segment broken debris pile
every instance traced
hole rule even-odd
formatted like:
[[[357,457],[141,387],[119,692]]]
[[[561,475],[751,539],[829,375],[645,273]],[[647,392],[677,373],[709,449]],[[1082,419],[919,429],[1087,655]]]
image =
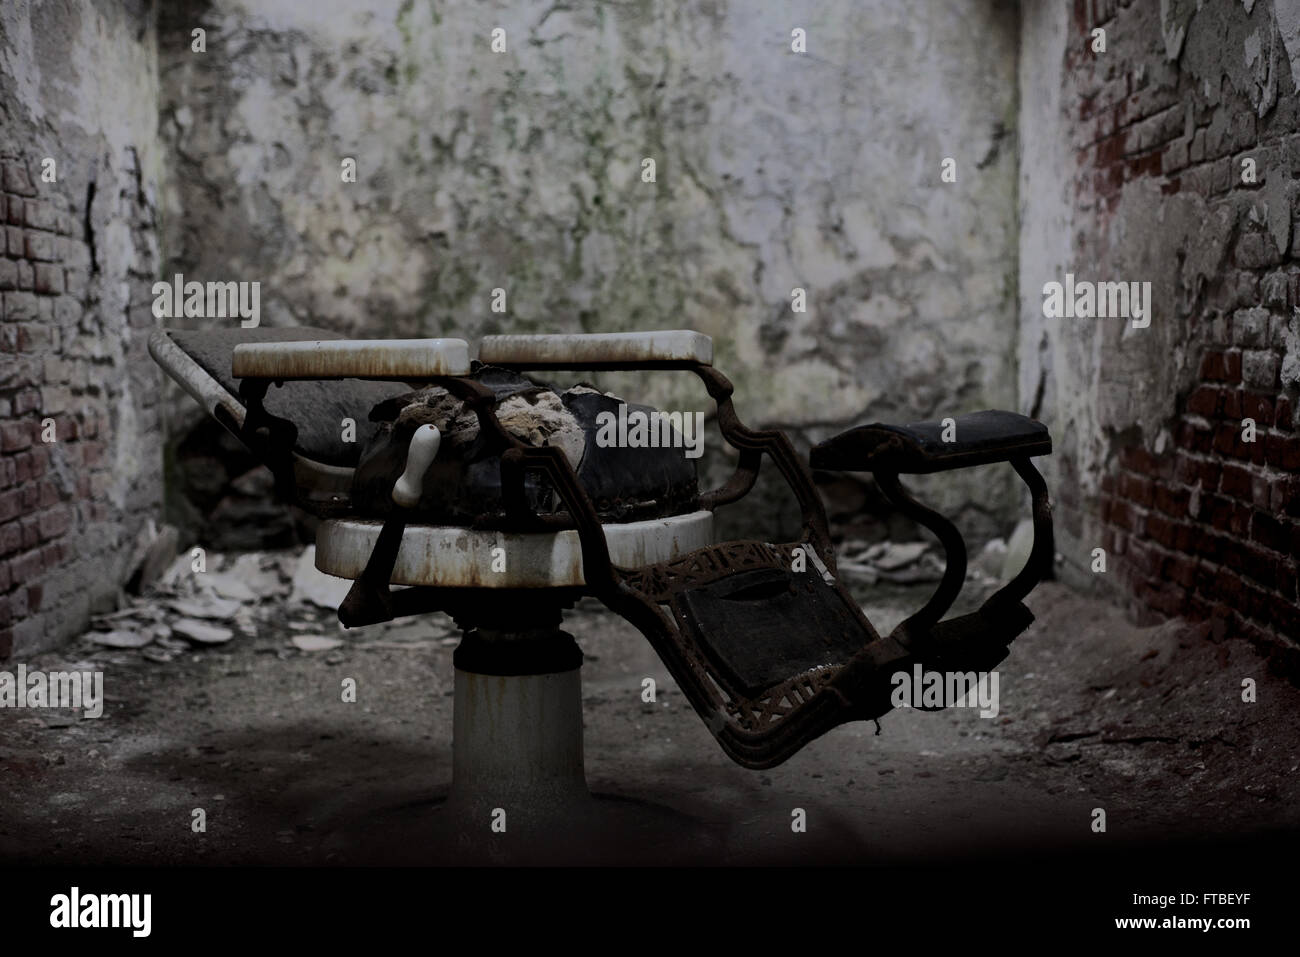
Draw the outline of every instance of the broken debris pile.
[[[941,580],[945,567],[941,548],[924,541],[898,542],[887,541],[872,543],[847,539],[837,547],[839,574],[844,578],[871,584],[881,582],[898,585],[936,583]],[[966,576],[968,581],[987,586],[1008,580],[1025,565],[1033,541],[1032,526],[1026,522],[1017,527],[1009,543],[1000,537],[988,541],[978,555],[969,560]]]
[[[343,640],[319,633],[339,626],[331,620],[351,583],[316,570],[314,546],[299,550],[198,555],[182,554],[139,596],[127,596],[125,607],[95,618],[85,638],[95,645],[113,649],[138,649],[143,658],[162,663],[198,646],[220,646],[239,637],[256,638],[265,633],[289,631],[290,643],[303,652],[328,651],[341,647]]]

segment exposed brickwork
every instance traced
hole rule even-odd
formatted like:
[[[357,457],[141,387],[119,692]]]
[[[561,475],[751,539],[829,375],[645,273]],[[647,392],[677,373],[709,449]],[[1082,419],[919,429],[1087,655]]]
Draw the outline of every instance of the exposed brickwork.
[[[1297,429],[1300,318],[1300,244],[1291,241],[1294,193],[1287,185],[1300,170],[1300,108],[1281,41],[1270,44],[1272,12],[1264,1],[1250,16],[1237,5],[1224,5],[1225,31],[1252,31],[1263,40],[1252,83],[1225,68],[1223,82],[1207,83],[1185,64],[1169,60],[1159,4],[1076,1],[1066,59],[1066,111],[1079,166],[1074,188],[1077,260],[1123,269],[1104,237],[1152,215],[1130,187],[1147,181],[1167,198],[1192,193],[1204,200],[1207,219],[1223,212],[1225,258],[1200,287],[1190,290],[1176,309],[1184,312],[1190,352],[1186,387],[1170,399],[1166,429],[1156,434],[1132,430],[1116,435],[1099,494],[1092,502],[1068,487],[1059,498],[1065,511],[1094,509],[1116,579],[1143,617],[1184,614],[1216,620],[1217,628],[1251,637],[1291,673],[1299,673],[1300,435]],[[1087,38],[1098,25],[1107,31],[1107,53],[1091,52]],[[1241,59],[1236,33],[1223,39],[1225,63]],[[1256,182],[1242,182],[1245,159],[1255,160]],[[1254,420],[1255,441],[1246,441],[1244,419]]]
[[[158,498],[159,447],[158,390],[145,366],[144,342],[151,314],[135,310],[121,316],[105,315],[104,264],[96,260],[85,204],[91,193],[80,176],[42,183],[40,157],[0,146],[0,222],[4,241],[0,257],[0,440],[0,658],[45,647],[83,627],[90,612],[113,603],[137,529]],[[148,250],[155,225],[152,202],[138,191],[140,179],[133,152],[128,150],[121,178],[127,185],[111,206],[130,233],[133,248]],[[144,302],[155,267],[147,258],[112,278],[127,285],[136,301]],[[137,462],[155,475],[123,476],[120,470]]]

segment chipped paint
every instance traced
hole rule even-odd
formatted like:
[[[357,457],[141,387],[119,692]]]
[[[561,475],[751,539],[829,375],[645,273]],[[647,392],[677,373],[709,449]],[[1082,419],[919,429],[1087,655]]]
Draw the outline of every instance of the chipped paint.
[[[495,14],[508,29],[508,54],[491,55],[481,18],[448,16],[434,0],[329,0],[325,13],[292,0],[211,0],[203,19],[234,55],[196,60],[178,35],[164,38],[163,135],[169,145],[173,223],[202,222],[204,231],[168,230],[169,270],[263,280],[263,323],[318,325],[356,336],[459,336],[472,342],[495,333],[622,332],[689,327],[714,338],[716,363],[737,385],[737,402],[753,425],[780,423],[803,445],[863,420],[914,420],[986,407],[1015,407],[1014,300],[1016,285],[1015,111],[1016,15],[1005,0],[975,0],[954,17],[949,4],[830,1],[799,14],[814,41],[806,57],[789,51],[788,5],[772,0],[698,7],[671,3],[537,7],[511,0]],[[1016,515],[1014,483],[963,475],[948,480],[990,534]],[[599,385],[662,408],[697,404],[699,389],[687,376],[601,375]],[[940,183],[940,163],[948,155],[958,159],[958,183]],[[358,159],[357,183],[339,184],[343,156]],[[644,157],[657,158],[657,182],[640,180]],[[807,289],[807,312],[790,308],[793,288]],[[506,290],[505,312],[491,308],[496,288]]]
[[[532,533],[482,531],[446,526],[413,525],[406,528],[391,578],[394,584],[452,587],[529,588],[585,585],[578,532]],[[633,569],[668,560],[713,543],[713,513],[700,511],[667,518],[603,526],[612,564]],[[374,550],[382,522],[362,520],[331,520],[322,523],[318,531],[315,562],[320,571],[343,578],[357,578]],[[505,571],[493,571],[496,548],[505,548]]]

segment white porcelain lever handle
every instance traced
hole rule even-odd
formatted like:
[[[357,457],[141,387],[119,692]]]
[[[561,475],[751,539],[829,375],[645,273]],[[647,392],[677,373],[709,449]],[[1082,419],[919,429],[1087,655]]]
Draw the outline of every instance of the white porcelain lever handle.
[[[395,504],[403,508],[414,508],[422,497],[424,475],[439,450],[441,436],[436,426],[427,424],[419,427],[410,440],[404,472],[394,485],[392,497]]]

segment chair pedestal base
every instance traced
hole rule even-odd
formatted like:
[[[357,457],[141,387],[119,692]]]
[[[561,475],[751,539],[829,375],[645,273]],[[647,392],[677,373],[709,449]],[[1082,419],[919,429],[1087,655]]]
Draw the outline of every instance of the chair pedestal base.
[[[518,865],[696,864],[720,860],[724,832],[686,813],[632,797],[590,793],[585,778],[580,651],[571,636],[560,630],[561,609],[532,597],[485,596],[472,610],[458,609],[455,618],[465,632],[455,655],[451,788],[442,796],[425,792],[333,824],[329,847],[346,863],[413,865],[497,864]],[[481,623],[489,610],[498,613],[491,626]]]
[[[581,682],[582,653],[571,635],[559,629],[560,615],[558,608],[516,608],[512,615],[507,601],[505,618],[468,626],[456,651],[453,717],[453,781],[448,799],[439,812],[441,827],[458,850],[476,858],[505,861],[523,856],[546,856],[584,842],[596,805],[587,787],[584,770]]]
[[[503,675],[481,674],[456,668],[455,677],[453,731],[453,781],[445,812],[456,817],[471,838],[478,831],[485,837],[560,824],[591,799],[584,775],[580,668],[537,675]]]
[[[699,822],[668,809],[628,799],[591,795],[585,778],[581,681],[582,654],[572,636],[559,629],[560,611],[533,608],[526,621],[467,627],[455,655],[452,784],[448,798],[434,813],[432,838],[450,863],[613,863],[652,859],[667,861],[708,851],[717,841]]]

